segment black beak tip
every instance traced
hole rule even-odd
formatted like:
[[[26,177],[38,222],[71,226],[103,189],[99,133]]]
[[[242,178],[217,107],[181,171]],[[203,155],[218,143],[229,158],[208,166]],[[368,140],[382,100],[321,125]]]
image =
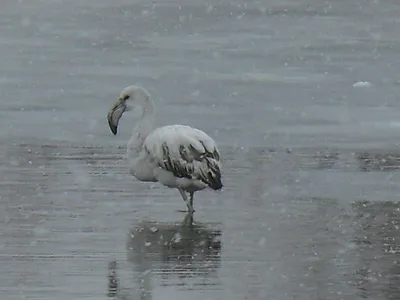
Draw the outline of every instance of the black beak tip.
[[[113,124],[112,123],[110,119],[108,119],[108,120],[109,127],[111,131],[115,136],[117,133],[117,126],[116,126]]]

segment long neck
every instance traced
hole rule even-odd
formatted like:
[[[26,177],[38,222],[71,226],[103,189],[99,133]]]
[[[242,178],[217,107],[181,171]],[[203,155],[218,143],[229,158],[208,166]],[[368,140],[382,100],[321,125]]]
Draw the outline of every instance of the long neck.
[[[149,97],[143,101],[139,103],[142,107],[142,115],[140,121],[136,125],[133,130],[132,135],[128,143],[127,150],[129,156],[134,157],[138,155],[141,150],[143,143],[145,139],[152,130],[153,129],[153,125],[155,114],[155,108],[152,99]]]

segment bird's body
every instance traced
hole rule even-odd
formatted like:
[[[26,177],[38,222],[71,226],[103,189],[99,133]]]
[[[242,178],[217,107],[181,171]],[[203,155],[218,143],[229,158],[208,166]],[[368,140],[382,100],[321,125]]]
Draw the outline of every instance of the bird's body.
[[[137,180],[151,182],[158,182],[168,187],[178,189],[188,207],[189,212],[193,212],[193,196],[194,192],[207,188],[218,190],[222,189],[220,154],[215,141],[203,131],[184,125],[170,125],[157,128],[153,130],[153,125],[155,114],[154,104],[149,95],[144,89],[136,86],[130,86],[123,90],[119,99],[108,115],[109,124],[112,131],[116,135],[119,118],[126,109],[126,100],[131,99],[143,108],[142,118],[134,128],[132,136],[128,143],[127,150],[130,172]]]

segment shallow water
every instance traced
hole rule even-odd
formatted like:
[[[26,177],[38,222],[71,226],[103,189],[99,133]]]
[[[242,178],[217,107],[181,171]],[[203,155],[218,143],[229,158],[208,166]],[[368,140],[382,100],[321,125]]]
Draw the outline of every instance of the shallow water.
[[[395,1],[333,1],[235,2],[220,1],[211,5],[200,1],[114,1],[17,1],[5,0],[0,11],[1,68],[0,73],[0,155],[0,266],[0,299],[9,299],[224,299],[396,299],[400,298],[398,257],[400,154],[398,147],[399,83],[397,55],[400,45],[397,35],[400,9]],[[105,115],[121,88],[132,83],[142,84],[152,93],[158,109],[158,124],[185,123],[204,129],[217,140],[223,157],[225,186],[222,192],[203,191],[195,194],[194,226],[189,226],[184,214],[176,211],[185,208],[178,192],[155,184],[139,183],[130,176],[123,158],[134,116],[128,114],[122,119],[119,133],[115,138],[108,129]],[[109,277],[116,280],[116,292],[108,291]],[[358,80],[371,82],[369,87],[352,87]]]

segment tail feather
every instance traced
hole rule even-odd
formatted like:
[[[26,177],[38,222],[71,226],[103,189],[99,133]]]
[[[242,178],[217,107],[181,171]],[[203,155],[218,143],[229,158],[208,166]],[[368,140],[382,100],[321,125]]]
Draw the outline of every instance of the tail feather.
[[[213,175],[210,171],[208,174],[208,186],[213,189],[215,190],[219,190],[222,189],[223,185],[221,178],[221,177],[220,173],[214,174],[217,176],[213,176]]]
[[[213,159],[207,158],[206,159],[206,165],[203,165],[204,167],[199,177],[200,181],[201,180],[214,190],[218,190],[222,189],[223,186],[221,173],[220,169],[219,162]]]

